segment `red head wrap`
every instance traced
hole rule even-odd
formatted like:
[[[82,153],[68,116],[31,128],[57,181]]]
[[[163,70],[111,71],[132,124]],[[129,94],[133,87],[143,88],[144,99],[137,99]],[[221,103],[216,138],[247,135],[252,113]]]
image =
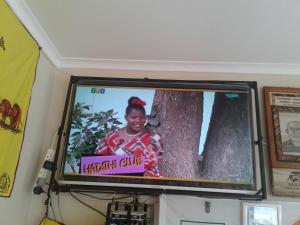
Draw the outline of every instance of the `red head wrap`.
[[[146,104],[147,103],[138,98],[134,98],[133,100],[132,98],[131,104],[136,105],[140,105],[138,106],[144,107]]]

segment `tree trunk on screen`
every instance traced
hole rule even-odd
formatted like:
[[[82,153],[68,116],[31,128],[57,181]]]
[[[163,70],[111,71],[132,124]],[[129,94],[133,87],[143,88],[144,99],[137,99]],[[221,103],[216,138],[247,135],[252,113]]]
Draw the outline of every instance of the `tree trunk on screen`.
[[[204,149],[203,156],[202,169],[201,167],[202,178],[209,179],[214,179],[232,181],[239,181],[248,182],[252,181],[252,169],[253,167],[251,151],[251,143],[249,127],[250,123],[250,110],[247,106],[250,100],[248,94],[234,94],[216,93],[209,127]]]
[[[198,156],[201,126],[203,115],[203,93],[199,92],[175,91],[171,91],[157,90],[155,94],[151,113],[156,112],[156,117],[159,121],[160,125],[156,130],[160,135],[163,148],[163,154],[159,161],[159,169],[163,177],[188,178],[192,178],[199,177],[199,171]]]

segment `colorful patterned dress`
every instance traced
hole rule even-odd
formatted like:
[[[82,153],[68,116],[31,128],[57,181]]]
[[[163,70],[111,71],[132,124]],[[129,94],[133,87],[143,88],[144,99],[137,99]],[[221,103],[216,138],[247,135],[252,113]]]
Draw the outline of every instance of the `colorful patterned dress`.
[[[158,134],[153,135],[149,132],[146,132],[139,137],[131,137],[126,140],[120,134],[120,130],[111,132],[102,139],[100,146],[96,149],[96,154],[103,155],[133,155],[138,157],[143,156],[144,160],[144,176],[155,177],[160,177],[158,166],[158,158],[162,153],[162,149],[161,145],[159,141],[160,138]]]

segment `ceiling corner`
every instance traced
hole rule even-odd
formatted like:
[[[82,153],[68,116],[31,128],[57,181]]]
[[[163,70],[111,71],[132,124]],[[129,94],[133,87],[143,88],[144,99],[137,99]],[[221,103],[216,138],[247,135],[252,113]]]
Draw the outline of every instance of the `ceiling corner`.
[[[14,12],[15,14],[23,24],[33,37],[38,43],[42,50],[53,64],[58,68],[60,67],[61,63],[60,58],[61,60],[62,56],[53,43],[50,39],[47,33],[44,29],[40,24],[37,19],[32,12],[30,8],[24,0],[6,0],[8,4]]]

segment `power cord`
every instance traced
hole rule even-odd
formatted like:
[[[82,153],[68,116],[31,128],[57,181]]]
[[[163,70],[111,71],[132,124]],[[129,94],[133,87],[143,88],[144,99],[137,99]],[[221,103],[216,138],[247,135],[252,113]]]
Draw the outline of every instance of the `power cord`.
[[[81,195],[87,196],[91,198],[93,198],[98,200],[111,201],[125,199],[130,198],[133,196],[131,195],[121,197],[107,198],[102,198],[98,197],[88,194],[80,192],[73,192]],[[111,195],[107,195],[110,196],[114,194],[109,194]]]
[[[57,197],[58,201],[57,199],[58,203],[57,201],[58,207],[58,208],[60,216],[61,221],[64,225],[64,220],[62,214],[60,203],[60,194],[59,196],[60,192],[57,193]]]
[[[54,220],[58,220],[56,219],[56,215],[53,207],[51,196],[50,197],[50,202],[49,200],[50,207],[53,213]]]
[[[71,192],[68,193],[75,199],[81,203],[94,211],[98,213],[104,217],[106,218],[106,215],[104,213],[93,207],[84,202],[77,197]]]

